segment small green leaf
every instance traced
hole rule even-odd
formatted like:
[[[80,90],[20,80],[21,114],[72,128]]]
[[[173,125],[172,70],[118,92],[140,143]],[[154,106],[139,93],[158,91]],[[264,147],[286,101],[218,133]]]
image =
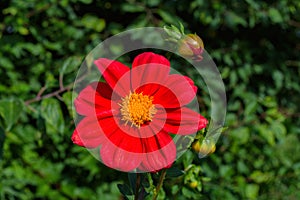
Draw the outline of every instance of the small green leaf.
[[[170,13],[160,9],[156,12],[161,16],[161,17],[164,21],[165,22],[171,24],[176,24],[176,17],[172,16]],[[173,25],[172,29],[174,27]],[[178,32],[180,32],[179,29]]]
[[[184,171],[183,171],[176,167],[172,167],[168,169],[167,168],[167,172],[166,176],[169,177],[178,177],[184,174]]]
[[[185,34],[184,27],[182,23],[180,22],[179,21],[180,30],[181,34]]]
[[[242,17],[236,14],[235,12],[231,11],[227,11],[225,16],[225,20],[229,26],[234,27],[238,25],[242,25],[244,27],[248,26],[247,25],[247,21]]]
[[[276,138],[279,140],[284,140],[286,136],[287,132],[286,128],[282,123],[275,121],[271,124],[271,128],[274,133]]]
[[[250,176],[250,178],[256,182],[257,183],[261,183],[266,182],[271,179],[272,175],[269,173],[265,173],[257,170],[253,172]]]
[[[244,164],[246,163],[241,160],[239,160],[237,164],[237,166],[238,172],[243,173],[247,173],[245,174],[249,173],[249,169],[248,165]]]
[[[276,156],[282,164],[288,167],[290,167],[294,164],[293,163],[299,162],[300,158],[300,154],[297,152],[300,152],[299,140],[296,134],[288,134],[281,142],[274,147],[276,155]]]
[[[105,28],[106,24],[104,19],[96,17],[97,16],[89,15],[85,15],[82,19],[82,23],[86,28],[96,30],[94,31],[100,32]]]
[[[149,6],[154,7],[154,6],[158,6],[161,2],[160,0],[150,0],[146,1]]]
[[[28,35],[29,34],[29,30],[27,28],[23,27],[19,27],[18,30],[18,32],[22,35]]]
[[[277,9],[273,8],[270,8],[268,12],[270,18],[272,22],[276,23],[280,23],[284,20],[283,19],[280,13]]]
[[[245,189],[245,192],[247,199],[257,199],[259,190],[259,185],[255,184],[248,184]]]
[[[275,144],[275,140],[274,133],[271,129],[270,131],[270,127],[264,124],[262,124],[258,126],[258,130],[261,136],[265,139],[266,139],[269,144],[273,146]]]
[[[81,57],[75,56],[70,56],[72,57],[68,57],[64,62],[62,66],[59,70],[60,74],[65,74],[76,71],[77,70],[78,70],[81,63]]]
[[[64,121],[62,111],[59,102],[55,99],[44,99],[41,104],[41,114],[44,119],[45,118],[47,131],[63,133],[64,129]]]
[[[137,174],[135,173],[128,173],[128,178],[131,188],[131,192],[132,190],[134,194],[135,193],[136,187]]]
[[[248,127],[239,127],[241,128],[234,129],[230,134],[233,138],[235,141],[236,142],[240,144],[246,144],[248,141],[250,137],[250,131]]]
[[[178,33],[180,33],[180,31],[176,26],[172,25],[171,26],[172,30]]]
[[[122,194],[126,197],[128,195],[133,195],[133,194],[129,186],[125,184],[117,184],[117,186],[119,190],[121,193]]]
[[[14,65],[12,61],[5,57],[1,57],[0,62],[0,67],[4,69],[13,69],[14,67]]]
[[[3,99],[5,100],[0,100],[0,117],[2,117],[4,121],[4,128],[7,133],[17,121],[19,117],[22,112],[23,108],[23,104],[21,100],[15,99]]]
[[[92,0],[78,0],[81,2],[85,4],[89,4],[92,3]]]
[[[143,6],[134,4],[126,3],[122,5],[122,10],[126,12],[132,13],[141,12],[145,11],[145,8]]]
[[[191,164],[192,164],[194,156],[193,155],[192,151],[188,150],[185,152],[184,158],[183,156],[183,160],[184,168],[186,168]]]
[[[178,185],[174,185],[171,187],[171,191],[172,195],[176,195],[174,194],[178,193],[179,189],[180,189]]]
[[[182,188],[182,193],[185,197],[190,198],[191,198],[195,195],[194,192],[185,187]]]
[[[282,87],[284,80],[284,75],[279,71],[277,70],[273,72],[273,77],[275,84],[276,88],[280,89]]]
[[[246,117],[250,116],[250,115],[255,113],[257,109],[258,105],[257,101],[253,101],[249,102],[246,106],[244,113],[244,114]]]

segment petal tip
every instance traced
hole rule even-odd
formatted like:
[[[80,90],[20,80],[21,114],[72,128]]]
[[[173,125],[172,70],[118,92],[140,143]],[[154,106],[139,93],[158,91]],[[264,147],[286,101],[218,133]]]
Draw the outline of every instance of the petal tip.
[[[73,133],[73,134],[71,138],[72,142],[77,145],[80,146],[84,146],[84,145],[78,134],[77,130],[76,129]]]

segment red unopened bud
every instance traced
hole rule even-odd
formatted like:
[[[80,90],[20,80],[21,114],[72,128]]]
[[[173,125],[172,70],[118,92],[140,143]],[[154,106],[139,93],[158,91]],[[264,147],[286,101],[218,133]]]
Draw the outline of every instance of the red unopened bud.
[[[179,40],[178,45],[178,53],[183,56],[186,57],[190,58],[197,61],[201,61],[203,59],[202,54],[204,49],[204,45],[202,40],[198,35],[194,34],[188,34],[184,36]]]

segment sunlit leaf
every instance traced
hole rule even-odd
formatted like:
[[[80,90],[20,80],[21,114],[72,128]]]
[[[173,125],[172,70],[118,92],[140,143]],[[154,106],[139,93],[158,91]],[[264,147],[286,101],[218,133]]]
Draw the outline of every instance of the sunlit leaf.
[[[2,99],[4,100],[0,100],[0,116],[3,118],[4,122],[4,128],[7,133],[17,121],[21,114],[23,110],[23,103],[21,100],[17,99]]]
[[[41,104],[41,116],[45,119],[47,131],[48,131],[52,133],[54,132],[59,133],[63,133],[65,127],[64,120],[60,105],[57,99],[44,99]]]

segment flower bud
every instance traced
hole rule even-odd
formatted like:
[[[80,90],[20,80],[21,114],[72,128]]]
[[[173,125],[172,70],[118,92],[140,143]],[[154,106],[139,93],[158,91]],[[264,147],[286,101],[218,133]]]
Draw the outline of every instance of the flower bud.
[[[202,40],[198,35],[194,34],[188,34],[186,35],[185,35],[179,40],[178,45],[178,53],[183,56],[186,57],[190,58],[197,61],[201,61],[203,59],[202,54],[204,49],[204,45]]]
[[[216,149],[216,147],[214,143],[206,142],[208,141],[204,142],[200,142],[199,140],[197,140],[192,143],[192,149],[196,152],[201,155],[205,155],[214,153]]]
[[[198,186],[198,182],[197,181],[193,181],[189,183],[189,187],[193,189],[194,189]]]

